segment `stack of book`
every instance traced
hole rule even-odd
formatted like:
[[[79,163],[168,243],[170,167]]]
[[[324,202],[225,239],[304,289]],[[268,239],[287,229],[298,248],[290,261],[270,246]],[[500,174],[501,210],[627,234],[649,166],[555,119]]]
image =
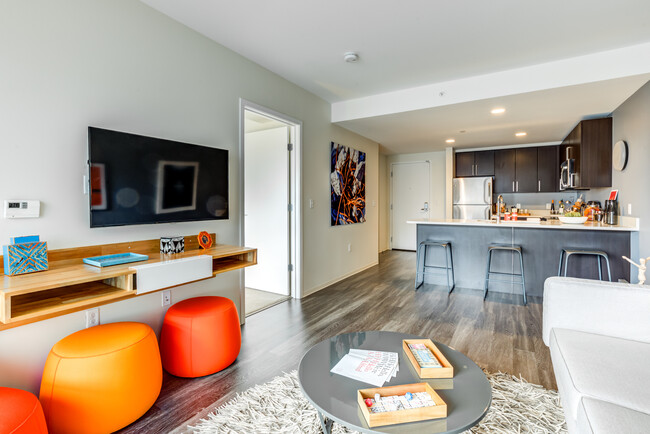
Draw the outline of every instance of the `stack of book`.
[[[350,349],[348,353],[332,368],[330,372],[344,376],[380,387],[392,378],[396,376],[399,369],[399,358],[397,353],[391,352],[372,351],[356,349]]]

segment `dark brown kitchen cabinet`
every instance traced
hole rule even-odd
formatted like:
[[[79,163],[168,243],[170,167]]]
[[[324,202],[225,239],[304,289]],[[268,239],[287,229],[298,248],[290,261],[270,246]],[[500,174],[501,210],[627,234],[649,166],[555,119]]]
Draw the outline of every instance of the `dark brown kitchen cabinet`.
[[[524,148],[516,149],[515,162],[515,192],[524,193],[537,192],[538,183],[537,170],[537,150],[536,146],[531,148]]]
[[[475,170],[476,176],[494,176],[494,151],[480,151],[474,153],[475,157],[474,159],[476,168]]]
[[[455,154],[456,170],[455,168],[456,177],[489,176],[494,176],[494,151],[478,151],[476,152],[461,152]]]
[[[515,186],[515,174],[516,152],[514,149],[496,150],[494,156],[494,193],[513,193]]]
[[[525,193],[536,192],[538,187],[537,168],[537,147],[530,148],[508,149],[495,151],[495,174],[494,189],[495,193]]]
[[[588,188],[611,187],[612,183],[612,118],[602,118],[581,121],[564,140],[560,146],[560,161],[564,161],[567,157],[574,159],[574,168],[578,175],[576,188]]]
[[[546,146],[537,148],[537,171],[538,183],[536,192],[555,192],[559,190],[559,146]]]
[[[474,176],[474,152],[466,152],[464,153],[455,153],[456,165],[456,177],[469,177]]]

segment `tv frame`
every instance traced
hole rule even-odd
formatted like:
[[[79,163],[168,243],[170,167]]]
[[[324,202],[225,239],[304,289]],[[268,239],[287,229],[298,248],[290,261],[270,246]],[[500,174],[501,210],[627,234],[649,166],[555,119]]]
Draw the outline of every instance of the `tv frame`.
[[[188,223],[202,221],[213,221],[230,220],[230,150],[226,149],[202,145],[157,137],[149,136],[128,132],[92,126],[88,126],[87,139],[87,182],[89,223],[91,229],[98,228],[144,225],[154,225],[170,223]],[[227,193],[226,201],[227,205],[225,215],[221,217],[213,217],[199,218],[143,222],[121,223],[97,225],[93,225],[93,206],[92,202],[93,194],[91,179],[92,174],[91,171],[92,166],[91,155],[91,129],[107,131],[141,137],[145,139],[176,143],[183,145],[201,147],[223,151],[226,153],[226,163],[225,190]],[[161,187],[157,187],[155,205],[157,210],[161,200],[159,198]],[[101,187],[102,194],[106,194],[105,180],[102,180]],[[166,211],[164,209],[160,214],[162,215],[183,210]],[[198,183],[198,171],[195,175],[195,194]],[[96,208],[98,211],[106,209],[106,198],[101,208]],[[161,162],[170,163],[180,163],[175,161],[165,160],[161,160]],[[195,208],[196,205],[196,196],[193,202]],[[180,162],[185,166],[186,162]]]

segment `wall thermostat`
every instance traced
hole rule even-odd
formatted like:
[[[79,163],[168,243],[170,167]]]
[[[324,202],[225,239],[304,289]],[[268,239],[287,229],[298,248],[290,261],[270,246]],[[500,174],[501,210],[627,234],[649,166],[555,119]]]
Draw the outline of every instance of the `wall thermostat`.
[[[4,200],[4,218],[10,219],[15,218],[38,218],[40,215],[40,201],[34,200]]]

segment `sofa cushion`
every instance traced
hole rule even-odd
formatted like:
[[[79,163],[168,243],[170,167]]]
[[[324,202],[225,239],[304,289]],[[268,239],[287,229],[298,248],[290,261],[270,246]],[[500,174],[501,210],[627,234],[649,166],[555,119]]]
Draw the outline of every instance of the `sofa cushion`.
[[[650,349],[650,344],[646,343],[565,329],[553,329],[551,333],[551,356],[569,428],[577,418],[579,404],[582,397],[595,398],[645,413],[650,413]]]
[[[640,412],[608,402],[590,398],[583,398],[579,405],[577,423],[578,427],[577,432],[583,434],[604,434],[617,433],[636,434],[647,433],[650,426],[650,414]]]

